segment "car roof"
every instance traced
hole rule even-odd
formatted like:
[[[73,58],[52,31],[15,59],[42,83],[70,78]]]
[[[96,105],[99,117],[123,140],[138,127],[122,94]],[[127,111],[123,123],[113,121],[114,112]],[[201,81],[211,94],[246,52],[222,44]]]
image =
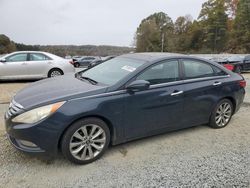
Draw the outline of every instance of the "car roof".
[[[148,62],[152,62],[168,58],[175,57],[181,58],[182,57],[190,57],[182,54],[174,53],[167,53],[163,52],[165,53],[153,52],[146,52],[144,53],[132,53],[119,56],[120,57],[129,58],[133,59],[140,60]]]
[[[49,52],[39,51],[17,51],[15,52],[12,53],[47,53]]]
[[[6,56],[22,53],[41,53],[46,55],[52,58],[53,59],[64,59],[56,55],[52,54],[48,52],[40,51],[15,51],[17,52],[13,52],[5,55],[4,58]]]
[[[146,63],[144,64],[149,64],[157,62],[168,59],[174,58],[183,59],[181,58],[189,59],[193,59],[208,62],[213,65],[219,67],[225,71],[228,72],[227,69],[217,63],[201,57],[191,56],[193,55],[187,55],[175,53],[168,53],[150,52],[147,52],[143,53],[132,53],[119,56],[117,57],[121,57],[133,59],[140,61],[144,61]]]

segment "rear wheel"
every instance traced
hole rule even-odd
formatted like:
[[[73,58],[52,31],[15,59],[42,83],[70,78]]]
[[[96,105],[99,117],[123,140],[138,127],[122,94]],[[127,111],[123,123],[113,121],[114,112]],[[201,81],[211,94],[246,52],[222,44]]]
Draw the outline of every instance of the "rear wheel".
[[[74,66],[78,68],[79,66],[80,68],[80,64],[79,63],[75,63]]]
[[[61,147],[63,155],[70,161],[77,164],[85,164],[90,163],[100,158],[108,147],[110,139],[110,133],[106,123],[99,119],[95,118],[89,118],[80,120],[75,123],[69,128],[65,134],[62,139]]]
[[[53,69],[49,71],[48,76],[49,77],[55,77],[63,75],[63,74],[62,70],[55,68],[57,69]]]
[[[209,125],[214,128],[222,128],[226,126],[230,121],[233,114],[233,106],[231,101],[227,99],[222,99],[217,105],[211,115]]]
[[[235,72],[239,74],[241,74],[242,70],[240,66],[238,66],[235,68]]]

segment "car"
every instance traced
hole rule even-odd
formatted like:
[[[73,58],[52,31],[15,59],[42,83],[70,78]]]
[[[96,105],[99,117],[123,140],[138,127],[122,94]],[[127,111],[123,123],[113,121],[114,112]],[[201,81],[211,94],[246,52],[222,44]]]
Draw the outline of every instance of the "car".
[[[76,67],[75,63],[76,63],[81,59],[87,56],[73,56],[72,59],[74,67]]]
[[[90,63],[97,62],[95,61],[100,61],[101,59],[100,57],[88,56],[87,57],[83,57],[80,59],[74,61],[74,66],[77,67],[88,67]]]
[[[67,60],[60,57],[47,52],[33,51],[18,51],[20,52],[15,52],[6,55],[0,58],[0,80],[7,80],[30,79],[39,79],[43,78],[59,76],[68,73],[74,73],[74,66],[72,65],[72,61]]]
[[[250,69],[250,55],[233,55],[235,56],[231,56],[227,59],[227,63],[226,61],[225,64],[229,64],[234,67],[233,71],[240,74],[243,71],[249,71]]]
[[[88,66],[88,68],[91,68],[100,64],[114,58],[116,56],[108,56],[106,57],[105,57],[100,60],[95,61],[90,63]]]
[[[60,151],[71,162],[79,164],[86,164],[94,161],[101,157],[110,145],[115,145],[142,138],[172,131],[205,124],[217,129],[227,126],[233,116],[239,109],[244,100],[246,82],[242,76],[232,72],[220,65],[206,60],[178,54],[158,53],[136,53],[119,56],[92,68],[77,73],[73,76],[69,75],[39,81],[18,92],[14,97],[5,116],[5,122],[7,134],[10,141],[16,148],[22,151],[52,158]]]
[[[201,57],[202,57],[211,61],[217,62],[218,63],[222,65],[229,70],[241,74],[242,71],[249,71],[250,69],[250,55],[248,54],[192,54],[192,56]]]

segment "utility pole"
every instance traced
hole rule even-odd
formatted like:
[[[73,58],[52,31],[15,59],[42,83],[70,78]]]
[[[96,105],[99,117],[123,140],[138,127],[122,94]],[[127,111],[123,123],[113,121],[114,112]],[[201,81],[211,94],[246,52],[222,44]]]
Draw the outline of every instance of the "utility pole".
[[[160,27],[161,35],[161,52],[164,52],[164,47],[165,37],[164,28],[166,25],[166,23],[165,23]]]
[[[164,40],[165,36],[163,31],[162,33],[161,40],[161,52],[164,52]]]

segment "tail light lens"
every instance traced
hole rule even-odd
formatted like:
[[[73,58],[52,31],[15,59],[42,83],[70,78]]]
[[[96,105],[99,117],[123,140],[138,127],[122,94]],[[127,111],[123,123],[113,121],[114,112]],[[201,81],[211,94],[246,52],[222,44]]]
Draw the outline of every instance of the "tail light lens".
[[[243,80],[239,81],[239,83],[240,87],[245,88],[246,86],[246,81],[244,80]]]
[[[234,70],[234,65],[228,64],[224,64],[223,66],[229,70],[232,71]]]
[[[72,59],[71,61],[68,62],[73,65],[74,65],[74,63]]]

